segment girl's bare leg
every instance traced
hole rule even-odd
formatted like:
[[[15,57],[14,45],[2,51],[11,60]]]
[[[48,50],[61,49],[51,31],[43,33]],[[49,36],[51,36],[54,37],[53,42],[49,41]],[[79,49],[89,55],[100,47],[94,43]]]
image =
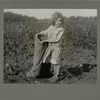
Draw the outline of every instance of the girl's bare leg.
[[[53,64],[54,74],[54,76],[49,80],[52,82],[57,82],[59,78],[58,76],[60,71],[60,66],[57,64]]]

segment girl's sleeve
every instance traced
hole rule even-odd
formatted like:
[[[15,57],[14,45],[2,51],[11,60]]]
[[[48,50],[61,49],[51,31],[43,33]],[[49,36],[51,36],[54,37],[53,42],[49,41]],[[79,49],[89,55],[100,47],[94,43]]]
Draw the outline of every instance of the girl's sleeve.
[[[49,29],[42,31],[37,34],[39,35],[46,35],[48,30]]]
[[[57,42],[62,38],[64,31],[64,29],[62,27],[57,34],[56,37],[53,38],[48,41],[50,42]]]
[[[38,33],[40,35],[48,35],[48,31],[51,27],[50,25],[47,29]]]

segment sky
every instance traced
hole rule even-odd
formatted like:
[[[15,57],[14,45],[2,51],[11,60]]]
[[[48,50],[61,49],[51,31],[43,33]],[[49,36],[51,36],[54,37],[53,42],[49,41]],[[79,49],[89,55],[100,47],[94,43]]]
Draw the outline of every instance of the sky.
[[[97,16],[97,9],[4,9],[4,12],[12,12],[18,14],[25,15],[31,17],[35,17],[39,19],[50,18],[53,13],[57,11],[62,13],[64,15],[62,16],[68,17],[73,16],[77,17],[78,16],[88,17],[93,16]]]

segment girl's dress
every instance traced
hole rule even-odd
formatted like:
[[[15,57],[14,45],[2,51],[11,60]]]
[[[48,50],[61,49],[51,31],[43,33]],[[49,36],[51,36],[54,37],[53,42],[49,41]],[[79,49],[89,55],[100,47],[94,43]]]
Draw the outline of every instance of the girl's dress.
[[[52,25],[48,28],[49,29],[44,32],[45,34],[46,36],[47,34],[47,40],[49,43],[44,55],[43,62],[44,64],[47,60],[48,61],[53,64],[60,64],[61,62],[60,58],[62,57],[60,57],[61,53],[61,46],[62,36],[64,32],[64,29],[61,27],[57,28]]]

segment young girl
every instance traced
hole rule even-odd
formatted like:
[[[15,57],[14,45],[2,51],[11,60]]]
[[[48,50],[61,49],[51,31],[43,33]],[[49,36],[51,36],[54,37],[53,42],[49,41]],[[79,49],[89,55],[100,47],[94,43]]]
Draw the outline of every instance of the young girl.
[[[43,64],[44,62],[45,64],[48,59],[48,57],[50,62],[52,65],[50,66],[52,66],[54,71],[54,75],[51,79],[52,82],[56,82],[58,79],[59,72],[61,65],[60,55],[61,53],[61,44],[62,38],[64,31],[63,27],[62,26],[64,22],[62,14],[58,12],[56,12],[52,15],[51,22],[52,20],[52,24],[48,29],[37,34],[37,36],[45,36],[48,38],[41,40],[41,44],[42,43],[48,42],[48,46],[46,50],[45,51],[44,56],[42,62],[43,60]]]

